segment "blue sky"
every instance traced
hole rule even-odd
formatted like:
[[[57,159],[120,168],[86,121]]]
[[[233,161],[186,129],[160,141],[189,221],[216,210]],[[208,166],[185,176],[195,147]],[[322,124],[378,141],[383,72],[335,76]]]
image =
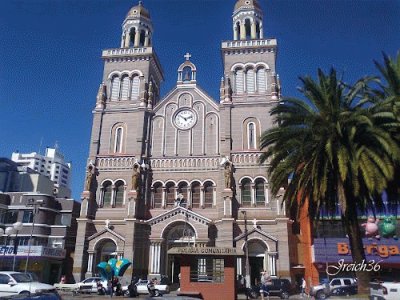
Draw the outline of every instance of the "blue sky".
[[[16,1],[4,0],[0,6],[0,157],[10,157],[14,150],[22,152],[44,151],[46,146],[53,146],[56,142],[68,161],[72,161],[73,167],[72,189],[74,198],[78,200],[82,190],[90,136],[92,117],[98,87],[101,81],[103,64],[101,58],[102,49],[120,47],[121,25],[128,11],[138,1],[130,0],[34,0]],[[264,13],[264,36],[278,38],[278,52],[277,71],[280,76],[284,96],[301,96],[297,91],[300,75],[315,75],[318,67],[327,70],[333,65],[349,83],[368,74],[377,74],[372,60],[382,60],[382,50],[393,57],[400,48],[400,2],[396,0],[327,0],[323,1],[295,0],[260,0]],[[144,5],[150,12],[154,26],[153,45],[160,59],[166,79],[162,87],[163,96],[176,84],[176,71],[186,52],[190,52],[198,70],[197,83],[215,99],[219,99],[219,83],[222,73],[220,41],[232,39],[231,17],[235,0],[143,0]]]

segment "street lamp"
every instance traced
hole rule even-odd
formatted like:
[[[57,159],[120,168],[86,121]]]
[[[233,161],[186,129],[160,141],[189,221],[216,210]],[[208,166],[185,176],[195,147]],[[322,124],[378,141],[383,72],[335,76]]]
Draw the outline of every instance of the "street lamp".
[[[244,216],[245,234],[245,279],[246,289],[249,289],[250,287],[249,264],[248,242],[248,237],[247,220],[247,216],[246,211],[241,211]],[[246,291],[246,299],[248,299],[248,294]]]
[[[22,222],[17,222],[13,224],[13,227],[16,232],[16,234],[14,242],[14,248],[13,267],[13,271],[15,271],[16,256],[18,247],[18,232],[22,230],[23,226]]]
[[[27,204],[25,205],[28,207],[33,207],[33,213],[32,226],[29,241],[28,248],[28,252],[25,267],[25,273],[27,273],[31,248],[33,232],[34,232],[35,218],[35,217],[38,212],[39,207],[43,204],[43,200],[39,199],[40,200],[30,199],[29,199]]]

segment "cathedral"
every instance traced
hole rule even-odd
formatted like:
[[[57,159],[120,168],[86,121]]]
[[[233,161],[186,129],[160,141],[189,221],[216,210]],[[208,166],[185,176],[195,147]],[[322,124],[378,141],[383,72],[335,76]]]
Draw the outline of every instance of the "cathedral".
[[[263,11],[257,0],[237,0],[233,8],[232,20],[232,39],[221,42],[222,66],[219,99],[213,99],[197,83],[197,69],[188,52],[182,58],[182,63],[177,69],[177,74],[164,74],[156,52],[158,46],[152,43],[153,29],[150,14],[141,2],[129,10],[123,22],[120,46],[102,51],[104,70],[93,111],[93,121],[85,184],[77,234],[73,272],[76,280],[97,274],[96,265],[113,257],[128,259],[133,263],[124,276],[159,277],[166,274],[172,282],[177,282],[180,268],[180,256],[167,253],[173,247],[223,247],[238,248],[243,252],[247,246],[248,260],[243,256],[236,256],[236,272],[238,277],[248,275],[253,283],[258,280],[261,271],[266,270],[273,276],[290,277],[288,236],[290,228],[285,208],[281,206],[280,195],[274,198],[270,192],[267,172],[268,164],[259,164],[259,139],[263,131],[273,126],[269,111],[280,99],[279,81],[276,70],[277,39],[263,37]],[[160,88],[165,76],[177,76],[175,87],[164,96],[160,95]]]

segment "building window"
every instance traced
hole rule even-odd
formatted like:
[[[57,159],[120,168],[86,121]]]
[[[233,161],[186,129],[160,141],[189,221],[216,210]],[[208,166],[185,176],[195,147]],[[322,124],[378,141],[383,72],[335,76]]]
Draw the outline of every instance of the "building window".
[[[139,79],[139,75],[138,77],[137,75],[132,78],[131,95],[131,100],[137,100],[139,97],[139,88],[140,84]]]
[[[259,68],[257,71],[257,89],[259,93],[265,93],[266,91],[266,73],[264,68]]]
[[[251,183],[250,179],[246,179],[243,179],[242,183],[241,200],[242,207],[250,207],[251,205]]]
[[[117,127],[115,131],[114,149],[114,153],[121,153],[122,151],[122,146],[123,132],[123,128],[121,127]]]
[[[200,206],[200,183],[196,182],[192,184],[192,197],[191,206],[194,208],[199,208]]]
[[[121,86],[121,100],[128,100],[129,88],[129,78],[126,74],[122,79]]]
[[[257,179],[255,183],[255,189],[256,199],[255,199],[257,207],[258,206],[265,206],[265,186],[264,188],[265,183],[263,179]]]
[[[183,68],[182,73],[182,81],[185,82],[190,82],[192,79],[192,71],[191,67],[187,66]]]
[[[162,206],[162,184],[160,183],[158,183],[154,185],[153,190],[153,208],[161,208]]]
[[[243,94],[244,90],[244,74],[243,69],[237,69],[235,73],[235,89],[237,94]]]
[[[116,74],[111,80],[111,100],[118,100],[119,98],[120,80],[120,79]]]
[[[112,203],[111,204],[112,187],[112,183],[109,181],[107,181],[103,183],[103,206],[106,207],[111,207]]]
[[[253,69],[248,69],[246,75],[246,91],[249,93],[254,93],[255,91],[255,74]]]
[[[256,149],[256,138],[255,129],[255,125],[253,122],[249,122],[247,126],[248,145],[248,149]]]
[[[178,189],[178,193],[181,193],[183,195],[183,199],[181,203],[179,204],[182,206],[187,207],[188,188],[188,184],[185,182],[181,182],[179,185]]]
[[[200,258],[191,260],[190,273],[190,281],[193,282],[216,283],[220,283],[224,282],[224,259],[220,258],[212,258],[208,257]]]
[[[11,224],[17,222],[18,216],[18,211],[12,210],[8,210],[10,211],[7,211],[5,220],[5,224]]]
[[[115,185],[115,207],[121,207],[123,206],[124,198],[124,182],[120,181],[118,181]]]
[[[206,182],[204,185],[204,207],[207,208],[211,208],[213,205],[213,186],[212,182]]]
[[[175,204],[175,187],[174,183],[168,183],[166,186],[166,206],[169,207],[173,207]]]
[[[33,211],[29,210],[25,210],[23,216],[23,221],[21,222],[26,223],[33,223]]]

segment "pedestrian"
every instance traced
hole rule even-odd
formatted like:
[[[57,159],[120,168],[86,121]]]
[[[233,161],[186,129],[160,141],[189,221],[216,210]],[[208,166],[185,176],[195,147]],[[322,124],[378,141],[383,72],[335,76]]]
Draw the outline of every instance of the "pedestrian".
[[[261,283],[260,290],[261,300],[264,300],[264,294],[266,294],[269,300],[269,290],[268,286],[271,285],[271,278],[266,270],[265,269],[262,273],[261,271]]]
[[[306,281],[304,277],[302,277],[301,288],[301,297],[304,297],[306,286]]]
[[[113,296],[113,281],[112,279],[108,281],[107,284],[108,293],[109,293],[111,299]]]

